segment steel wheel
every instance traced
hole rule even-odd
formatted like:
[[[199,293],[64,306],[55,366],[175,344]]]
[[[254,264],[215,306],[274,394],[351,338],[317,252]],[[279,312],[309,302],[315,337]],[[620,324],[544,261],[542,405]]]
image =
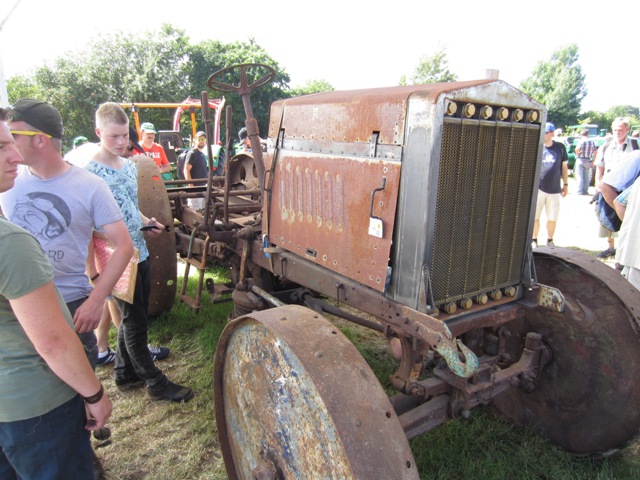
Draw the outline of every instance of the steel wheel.
[[[151,290],[149,298],[149,316],[156,316],[164,312],[170,311],[173,306],[176,295],[177,262],[176,253],[176,242],[173,224],[173,217],[166,188],[158,168],[153,160],[145,156],[135,156],[135,160],[138,168],[138,197],[140,210],[148,217],[154,217],[161,223],[169,227],[170,231],[155,237],[146,237],[151,267]]]
[[[640,312],[640,293],[616,271],[587,255],[572,250],[539,248],[534,255],[537,275],[540,283],[560,289],[565,297],[565,311],[560,313],[541,308],[534,310],[523,320],[513,322],[507,326],[510,331],[508,352],[515,360],[527,331],[540,332],[551,353],[550,361],[543,370],[540,384],[530,394],[516,388],[497,399],[493,403],[499,412],[518,423],[538,427],[554,443],[575,454],[600,456],[614,452],[634,438],[640,428],[640,383],[637,378],[640,367],[640,347],[638,335],[638,316]]]
[[[319,314],[300,306],[286,306],[250,314],[230,322],[221,335],[216,352],[214,395],[218,433],[229,478],[324,478],[398,479],[419,478],[407,440],[389,401],[372,371],[354,347],[335,326]]]

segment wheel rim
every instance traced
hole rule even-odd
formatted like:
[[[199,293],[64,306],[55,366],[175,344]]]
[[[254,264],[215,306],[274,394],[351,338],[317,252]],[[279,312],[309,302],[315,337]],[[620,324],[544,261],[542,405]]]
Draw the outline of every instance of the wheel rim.
[[[355,348],[335,326],[318,314],[303,307],[287,306],[245,316],[230,322],[221,336],[216,354],[214,392],[218,432],[229,478],[252,478],[259,467],[274,472],[274,478],[417,478],[418,474],[407,440],[389,401],[373,373]]]
[[[575,454],[599,456],[608,454],[622,447],[635,437],[640,428],[640,383],[635,380],[640,367],[640,351],[637,314],[640,310],[640,294],[619,273],[586,255],[575,251],[540,248],[535,255],[536,272],[540,283],[560,289],[565,297],[565,311],[561,313],[542,308],[531,310],[525,318],[508,324],[510,334],[507,351],[514,359],[522,347],[522,341],[527,331],[540,332],[551,353],[551,360],[544,369],[540,383],[533,392],[528,393],[515,389],[496,399],[493,404],[499,412],[518,423],[540,428],[552,442]]]
[[[176,281],[177,275],[176,244],[172,213],[167,191],[158,168],[154,161],[148,157],[136,156],[139,188],[138,192],[139,208],[147,217],[154,217],[161,223],[170,227],[170,231],[155,237],[146,239],[150,257],[151,269],[151,286],[148,313],[152,317],[171,310],[175,299],[177,286]]]

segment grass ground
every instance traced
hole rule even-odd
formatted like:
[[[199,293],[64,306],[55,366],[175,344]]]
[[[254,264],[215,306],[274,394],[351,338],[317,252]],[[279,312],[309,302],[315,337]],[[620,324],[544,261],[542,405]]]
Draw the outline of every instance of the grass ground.
[[[172,311],[153,320],[150,326],[150,343],[170,346],[172,355],[159,366],[172,380],[193,387],[195,398],[184,405],[149,401],[144,390],[122,393],[113,386],[112,367],[100,367],[98,373],[114,403],[114,411],[109,423],[112,432],[111,443],[102,447],[97,440],[93,441],[109,480],[181,480],[226,479],[226,475],[218,441],[214,417],[212,383],[215,346],[231,309],[231,303],[206,304],[197,316],[184,304],[176,303]],[[446,423],[410,442],[421,478],[448,480],[630,480],[640,478],[640,443],[636,441],[615,456],[601,460],[578,459],[556,448],[534,432],[508,424],[483,407],[472,410],[470,418]],[[592,208],[588,204],[588,197],[570,196],[563,200],[555,241],[557,245],[580,249],[593,256],[606,247],[604,239],[597,239]],[[397,366],[388,353],[386,341],[378,334],[338,320],[337,324],[356,345],[384,387],[389,387],[387,379]],[[190,292],[195,288],[195,282],[190,282]]]
[[[207,304],[197,316],[186,304],[176,302],[172,310],[151,321],[149,331],[151,344],[169,346],[173,353],[166,359],[157,364],[172,381],[189,386],[194,390],[195,396],[190,402],[178,404],[150,401],[144,389],[125,392],[118,391],[113,381],[113,366],[98,367],[98,373],[113,401],[114,409],[108,426],[112,429],[111,444],[104,446],[94,438],[93,442],[109,480],[140,480],[144,479],[165,480],[183,480],[223,479],[227,478],[219,448],[214,417],[212,385],[213,371],[213,360],[216,344],[231,309],[231,303]],[[190,281],[190,292],[194,292],[196,282]]]

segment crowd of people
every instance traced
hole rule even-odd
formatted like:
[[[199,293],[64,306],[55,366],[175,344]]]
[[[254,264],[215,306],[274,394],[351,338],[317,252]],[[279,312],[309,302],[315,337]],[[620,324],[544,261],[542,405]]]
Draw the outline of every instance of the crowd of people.
[[[588,130],[582,131],[575,148],[576,160],[574,171],[577,187],[575,194],[591,196],[589,189],[590,170],[595,169],[595,191],[591,203],[596,202],[597,214],[593,218],[601,218],[596,234],[607,241],[606,248],[596,256],[602,259],[615,258],[616,266],[631,283],[640,289],[640,252],[637,247],[636,222],[640,222],[640,199],[636,193],[640,184],[637,180],[640,175],[640,152],[638,140],[639,132],[631,132],[629,118],[619,116],[611,123],[611,134],[599,148],[588,136]],[[554,246],[553,238],[562,198],[568,194],[568,172],[566,147],[558,139],[556,126],[549,122],[545,126],[544,141],[537,206],[533,234],[533,248],[537,247],[541,212],[545,211],[547,222],[547,245]],[[611,216],[617,217],[613,225],[610,221]]]
[[[152,399],[184,402],[194,397],[191,388],[171,382],[154,361],[159,359],[148,343],[148,299],[150,287],[149,255],[143,230],[151,237],[165,234],[165,228],[154,217],[143,215],[138,206],[137,168],[129,158],[135,152],[144,152],[124,110],[116,103],[103,103],[96,112],[95,131],[101,142],[94,144],[76,138],[72,157],[78,164],[67,163],[62,155],[63,121],[57,109],[44,101],[20,98],[9,110],[0,109],[0,363],[2,370],[0,377],[0,478],[55,478],[94,479],[94,456],[89,433],[103,427],[111,414],[112,404],[94,372],[96,365],[110,363],[100,359],[100,348],[105,346],[111,321],[119,324],[114,359],[114,382],[120,391],[144,387]],[[127,268],[133,279],[132,297],[128,302],[111,294]],[[94,254],[95,239],[106,239],[112,247],[100,270]],[[107,327],[99,341],[101,323]],[[160,357],[169,351],[155,348]],[[115,308],[108,310],[108,299]]]
[[[95,373],[96,367],[114,363],[114,384],[122,391],[145,387],[151,399],[184,402],[194,397],[192,389],[170,381],[155,363],[169,356],[170,349],[148,344],[148,305],[151,267],[144,232],[152,238],[167,231],[153,216],[145,216],[138,206],[137,166],[130,158],[135,155],[151,156],[166,179],[172,178],[172,167],[162,146],[155,142],[156,126],[148,122],[141,124],[141,138],[118,103],[102,103],[95,114],[95,132],[100,142],[92,143],[84,136],[74,137],[72,150],[62,157],[63,122],[59,110],[45,101],[21,98],[9,109],[0,109],[0,330],[0,389],[0,478],[58,478],[93,479],[97,459],[90,444],[90,432],[103,428],[111,413],[112,404]],[[189,181],[224,174],[225,162],[221,144],[211,146],[212,162],[206,157],[207,135],[201,130],[179,159],[177,177]],[[114,288],[123,275],[132,277],[129,299],[116,295]],[[245,128],[240,131],[235,153],[251,153]],[[117,330],[115,351],[109,345],[109,334],[112,323]],[[108,255],[101,248],[102,243],[109,244]]]
[[[114,384],[122,391],[145,387],[151,399],[184,402],[194,397],[192,389],[169,380],[155,362],[167,357],[170,349],[148,345],[148,304],[151,266],[144,231],[151,238],[165,234],[165,226],[139,210],[137,168],[130,158],[136,154],[150,155],[165,175],[172,171],[163,148],[155,142],[156,129],[152,123],[141,124],[142,139],[120,106],[110,101],[100,105],[95,114],[95,132],[100,142],[91,144],[86,137],[75,137],[70,154],[62,157],[63,122],[59,111],[48,103],[33,99],[20,99],[8,110],[0,109],[0,364],[0,478],[94,478],[94,456],[89,433],[105,426],[113,406],[95,373],[96,366],[114,363]],[[609,242],[601,257],[616,256],[623,275],[640,290],[640,151],[637,140],[631,137],[629,119],[617,117],[612,125],[612,140],[597,148],[584,131],[577,143],[575,173],[578,195],[589,195],[589,169],[596,168],[596,190],[621,221],[620,233],[601,227],[598,234]],[[552,247],[562,199],[570,193],[566,146],[554,140],[555,126],[549,122],[544,127],[543,150],[533,232],[533,248],[538,246],[542,212],[546,218],[546,245]],[[198,131],[191,146],[178,161],[178,177],[188,182],[224,173],[224,153],[219,144],[210,150],[214,157],[210,163],[205,152],[207,132]],[[131,296],[128,301],[114,294],[114,287],[125,271],[133,277]],[[251,145],[245,128],[239,131],[235,154],[251,153]],[[96,239],[107,240],[111,247],[107,260],[99,264]],[[107,343],[112,323],[117,329],[115,352]]]

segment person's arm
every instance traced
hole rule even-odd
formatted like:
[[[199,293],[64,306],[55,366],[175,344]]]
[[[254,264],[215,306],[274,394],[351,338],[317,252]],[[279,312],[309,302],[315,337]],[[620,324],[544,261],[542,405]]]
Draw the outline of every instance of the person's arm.
[[[618,201],[617,197],[614,201],[613,206],[618,216],[621,220],[624,220],[624,216],[626,211],[626,205],[625,205]]]
[[[562,178],[563,186],[561,192],[562,197],[566,196],[568,192],[568,169],[567,162],[563,160],[562,165]]]
[[[170,173],[171,171],[171,166],[166,155],[166,153],[164,149],[161,145],[159,145],[160,157],[161,163],[160,161],[160,166],[159,168],[161,173]]]
[[[190,157],[185,158],[185,163],[183,172],[185,180],[190,180],[192,179],[191,172],[192,166],[189,161]],[[192,187],[193,186],[195,186],[191,183],[187,184]]]
[[[106,235],[114,246],[114,250],[103,272],[94,281],[94,289],[84,303],[77,309],[73,318],[75,328],[78,333],[85,333],[94,330],[97,326],[101,318],[105,300],[111,293],[115,285],[121,276],[133,255],[133,242],[124,222],[120,220],[102,227]]]
[[[10,300],[11,307],[26,334],[38,353],[57,376],[83,397],[92,397],[99,393],[103,388],[88,362],[84,349],[78,337],[69,326],[59,305],[58,298],[53,284],[50,280],[42,286],[18,298]],[[112,404],[106,393],[95,403],[85,403],[93,421],[87,422],[86,429],[95,430],[104,426],[111,413]]]
[[[597,166],[596,170],[595,181],[595,185],[596,191],[600,191],[601,187],[601,182],[604,175],[604,166]]]
[[[600,190],[606,202],[612,207],[614,207],[614,202],[615,198],[619,195],[619,192],[615,190],[612,186],[606,183],[602,182],[600,185]]]

